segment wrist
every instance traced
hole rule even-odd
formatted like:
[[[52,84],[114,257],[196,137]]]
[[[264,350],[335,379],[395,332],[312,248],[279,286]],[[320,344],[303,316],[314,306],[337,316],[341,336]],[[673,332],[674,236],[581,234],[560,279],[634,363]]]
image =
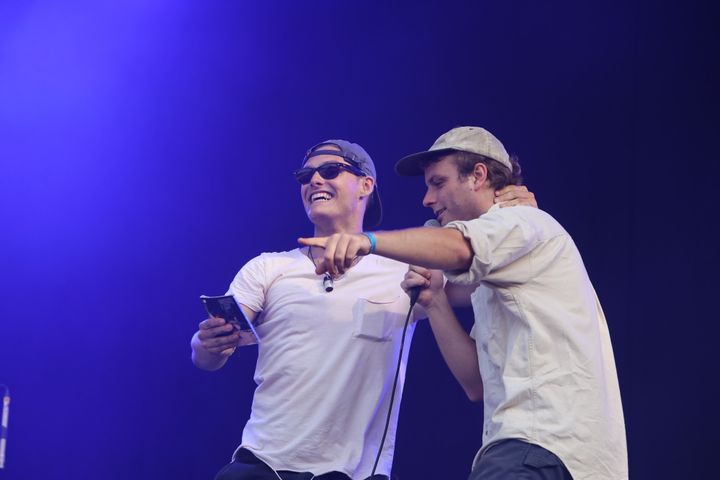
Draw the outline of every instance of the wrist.
[[[423,307],[428,315],[441,312],[446,311],[451,308],[447,296],[441,288],[439,291],[435,292],[430,301],[425,305]]]
[[[377,242],[375,234],[371,232],[361,232],[361,234],[365,236],[368,239],[369,243],[369,249],[368,254],[372,254],[376,252]]]

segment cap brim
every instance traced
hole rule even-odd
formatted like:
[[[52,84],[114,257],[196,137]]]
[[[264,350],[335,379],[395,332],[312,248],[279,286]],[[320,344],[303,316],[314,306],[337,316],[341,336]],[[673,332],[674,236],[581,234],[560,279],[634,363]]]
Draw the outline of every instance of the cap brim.
[[[437,157],[450,153],[457,150],[450,148],[449,148],[421,152],[409,155],[401,159],[395,164],[394,169],[397,174],[401,176],[419,176],[424,175],[424,170],[421,166],[424,161],[433,159]]]

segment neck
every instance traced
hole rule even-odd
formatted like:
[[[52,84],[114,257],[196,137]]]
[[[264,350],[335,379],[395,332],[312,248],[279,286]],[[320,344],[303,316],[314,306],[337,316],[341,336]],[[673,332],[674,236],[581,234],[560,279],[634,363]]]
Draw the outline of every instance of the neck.
[[[359,221],[318,221],[314,226],[314,237],[324,237],[339,233],[359,233],[363,231],[362,224],[362,219]]]
[[[477,205],[479,213],[480,214],[477,216],[485,214],[494,204],[495,194],[495,189],[486,189],[479,193]]]

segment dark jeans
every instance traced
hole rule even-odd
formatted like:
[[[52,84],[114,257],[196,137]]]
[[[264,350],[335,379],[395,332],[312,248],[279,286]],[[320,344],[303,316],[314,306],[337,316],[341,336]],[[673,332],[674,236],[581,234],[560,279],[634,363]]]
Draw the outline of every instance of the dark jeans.
[[[554,454],[546,449],[539,446],[518,440],[503,440],[491,445],[483,454],[467,480],[572,480],[572,477],[560,459]]]
[[[241,449],[236,454],[234,460],[219,471],[214,480],[278,480],[278,476],[269,466],[256,457],[249,450]],[[276,472],[284,480],[352,480],[346,474],[339,472],[331,472],[313,477],[313,474],[309,472],[299,472],[280,470]],[[366,480],[387,480],[387,477],[383,475],[375,475]]]

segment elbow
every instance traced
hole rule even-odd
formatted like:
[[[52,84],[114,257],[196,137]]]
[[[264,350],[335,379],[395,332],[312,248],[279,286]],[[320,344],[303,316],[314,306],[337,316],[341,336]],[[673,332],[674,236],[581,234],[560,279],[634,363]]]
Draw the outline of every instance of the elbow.
[[[454,262],[454,270],[466,271],[470,269],[474,256],[474,252],[467,238],[462,237],[460,242],[455,243]]]
[[[463,383],[463,388],[468,398],[472,402],[479,402],[483,401],[484,391],[482,381],[474,381]]]
[[[458,267],[456,270],[467,271],[471,268],[473,259],[473,255],[472,251],[466,252],[462,251],[458,256],[458,261],[457,259]]]
[[[476,403],[481,402],[483,399],[483,392],[482,388],[467,388],[466,387],[465,392],[468,398],[471,402]]]
[[[219,364],[216,362],[209,361],[208,359],[203,356],[198,354],[194,349],[191,355],[191,360],[194,365],[198,368],[205,371],[214,371],[219,369],[224,365],[221,363]]]
[[[194,366],[198,368],[203,370],[207,370],[204,366],[203,364],[198,357],[195,351],[193,350],[191,354],[191,360]]]
[[[472,250],[468,250],[460,248],[458,248],[456,252],[454,252],[453,258],[451,262],[450,268],[443,268],[443,270],[467,271],[471,268],[473,260],[473,254]]]
[[[460,231],[453,229],[433,229],[436,230],[443,230],[437,240],[432,246],[436,253],[433,260],[424,266],[428,268],[432,268],[444,270],[468,270],[472,264],[474,252],[468,239],[464,237]],[[410,263],[414,263],[411,259]]]

